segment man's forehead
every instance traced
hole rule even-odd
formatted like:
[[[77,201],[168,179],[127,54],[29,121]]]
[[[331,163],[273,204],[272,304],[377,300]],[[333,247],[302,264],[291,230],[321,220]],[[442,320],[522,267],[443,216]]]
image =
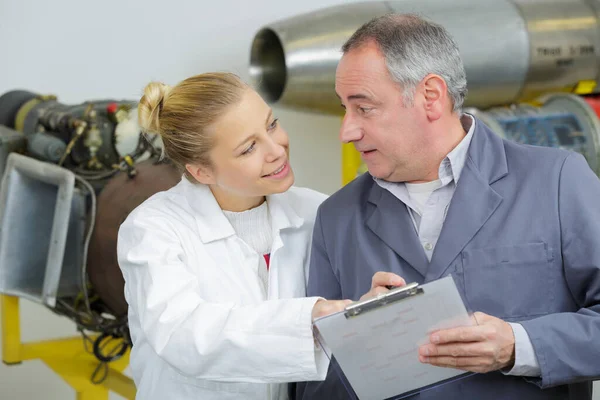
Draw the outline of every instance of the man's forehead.
[[[363,52],[359,53],[351,52],[342,56],[337,67],[336,73],[339,74],[350,73],[355,70],[367,70],[371,67],[377,64],[377,58],[372,54],[366,54]]]
[[[378,79],[389,75],[385,61],[382,55],[373,51],[362,51],[358,49],[357,50],[353,50],[343,56],[338,64],[336,71],[336,82],[346,80],[350,81],[357,79]]]
[[[356,47],[349,50],[343,54],[340,60],[340,63],[345,61],[360,62],[372,62],[376,60],[380,60],[384,61],[385,57],[375,42],[371,41],[368,42]]]
[[[356,79],[351,82],[349,81],[344,81],[336,82],[335,89],[335,93],[341,102],[349,102],[355,100],[368,100],[372,101],[377,98],[378,86],[376,83],[371,83],[362,79]]]
[[[335,85],[336,92],[341,96],[348,96],[362,94],[369,94],[378,87],[382,85],[387,85],[390,78],[386,71],[381,71],[365,68],[349,68],[341,70],[336,74]]]

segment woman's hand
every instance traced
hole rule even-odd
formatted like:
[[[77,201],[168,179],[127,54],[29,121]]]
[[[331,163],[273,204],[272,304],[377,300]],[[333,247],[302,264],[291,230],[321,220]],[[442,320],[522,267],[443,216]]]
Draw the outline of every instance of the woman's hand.
[[[388,287],[398,287],[405,286],[406,284],[405,280],[398,275],[388,272],[378,272],[373,275],[372,281],[371,290],[361,297],[361,301],[389,291]],[[354,301],[350,300],[327,300],[321,299],[316,302],[312,311],[312,320],[337,312],[342,311],[350,304]]]
[[[393,273],[380,271],[374,274],[370,291],[363,295],[360,299],[362,301],[370,298],[375,297],[379,294],[388,292],[390,289],[387,287],[398,287],[405,286],[406,284],[405,280],[399,276]]]
[[[319,299],[315,304],[312,311],[312,320],[332,314],[336,312],[343,311],[345,307],[353,302],[350,300],[329,300]]]

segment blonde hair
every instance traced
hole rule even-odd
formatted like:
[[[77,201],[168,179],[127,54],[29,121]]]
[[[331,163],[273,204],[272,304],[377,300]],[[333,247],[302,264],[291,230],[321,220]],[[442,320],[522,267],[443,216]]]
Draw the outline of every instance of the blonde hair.
[[[157,82],[151,82],[145,87],[143,95],[138,105],[138,122],[143,132],[159,134],[163,141],[165,155],[183,172],[189,180],[195,181],[185,168],[186,164],[199,164],[210,168],[211,164],[209,153],[213,145],[213,140],[207,133],[207,128],[218,120],[227,110],[231,106],[238,103],[241,99],[244,91],[248,86],[236,75],[229,73],[205,73],[188,78],[173,87]]]

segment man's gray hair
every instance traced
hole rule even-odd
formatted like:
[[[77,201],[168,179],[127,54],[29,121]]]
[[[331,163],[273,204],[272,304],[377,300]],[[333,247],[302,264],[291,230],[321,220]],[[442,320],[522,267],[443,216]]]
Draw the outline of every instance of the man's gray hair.
[[[392,78],[399,83],[403,91],[403,97],[406,105],[413,105],[415,88],[421,80],[429,74],[437,74],[445,80],[453,105],[453,112],[460,112],[467,93],[467,86],[466,75],[460,53],[457,45],[447,30],[440,25],[413,14],[388,14],[375,18],[361,26],[347,41],[341,49],[344,54],[373,40],[384,55],[388,71]]]

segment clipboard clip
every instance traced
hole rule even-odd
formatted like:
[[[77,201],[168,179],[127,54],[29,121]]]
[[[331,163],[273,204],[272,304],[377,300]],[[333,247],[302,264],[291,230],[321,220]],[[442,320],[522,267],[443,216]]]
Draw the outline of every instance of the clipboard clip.
[[[404,286],[396,288],[388,292],[380,294],[375,297],[362,301],[356,302],[347,306],[345,309],[345,315],[346,319],[357,316],[395,302],[424,293],[423,288],[419,287],[419,283],[411,283]]]

